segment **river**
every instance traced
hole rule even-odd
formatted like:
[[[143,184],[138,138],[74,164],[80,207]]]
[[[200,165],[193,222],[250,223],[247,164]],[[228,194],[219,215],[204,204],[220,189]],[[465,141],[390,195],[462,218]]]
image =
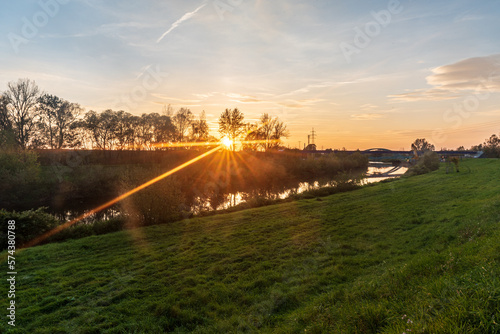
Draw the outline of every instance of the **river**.
[[[224,200],[217,206],[215,210],[224,210],[242,204],[256,196],[266,199],[274,200],[279,199],[285,199],[294,194],[300,194],[315,189],[319,189],[325,187],[334,187],[337,182],[329,180],[306,182],[301,182],[291,187],[278,191],[272,191],[264,189],[256,189],[251,192],[240,192],[224,194]],[[378,182],[388,179],[400,177],[407,171],[407,167],[395,167],[387,164],[372,162],[363,176],[360,181],[361,185]],[[59,209],[49,207],[48,212],[54,215],[63,221],[69,221],[87,212],[100,205],[104,201],[96,202],[77,202]],[[116,217],[121,216],[121,210],[119,204],[116,205],[97,213],[91,215],[83,222],[91,222],[95,220],[105,220]],[[214,211],[208,199],[198,197],[194,202],[198,203],[190,208],[194,215],[204,211]]]

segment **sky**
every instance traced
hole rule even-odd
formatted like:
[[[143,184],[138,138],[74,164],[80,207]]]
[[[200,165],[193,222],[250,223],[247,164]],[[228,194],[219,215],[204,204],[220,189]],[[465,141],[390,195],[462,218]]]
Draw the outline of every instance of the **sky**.
[[[34,80],[43,91],[79,104],[87,110],[124,110],[136,115],[162,111],[169,103],[174,110],[187,106],[197,116],[204,110],[213,132],[217,136],[217,119],[226,108],[239,108],[248,122],[255,122],[263,112],[278,117],[287,124],[291,136],[284,141],[291,147],[303,146],[314,127],[318,149],[365,149],[374,148],[407,149],[416,138],[425,138],[439,148],[469,147],[481,143],[492,134],[500,134],[500,6],[497,0],[433,0],[344,1],[326,0],[145,0],[34,0],[12,1],[2,0],[0,15],[0,91],[5,90],[8,82],[23,78]]]

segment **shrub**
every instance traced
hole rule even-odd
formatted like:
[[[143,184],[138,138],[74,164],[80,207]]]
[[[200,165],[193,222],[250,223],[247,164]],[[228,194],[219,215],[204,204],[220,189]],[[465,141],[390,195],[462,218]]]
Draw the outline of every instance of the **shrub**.
[[[185,206],[184,196],[181,188],[181,184],[175,178],[169,177],[154,184],[125,199],[121,203],[122,211],[128,219],[128,224],[132,227],[161,224],[175,221],[183,218],[188,214],[185,210]],[[138,185],[135,182],[125,181],[122,184],[123,190],[129,190]]]
[[[59,242],[71,239],[78,239],[94,235],[98,235],[110,233],[120,231],[124,229],[125,223],[123,218],[118,217],[107,220],[101,221],[97,221],[90,223],[78,223],[70,227],[63,230],[47,239],[44,243]]]
[[[0,221],[2,226],[0,232],[0,240],[1,250],[7,249],[7,224],[9,220],[15,220],[16,247],[20,247],[26,243],[59,225],[60,221],[55,217],[45,212],[45,208],[37,208],[39,209],[20,212],[15,211],[11,212],[1,209],[0,212]]]
[[[409,168],[406,174],[411,176],[414,175],[419,175],[427,173],[439,169],[439,157],[437,153],[431,151],[427,151],[418,161],[415,165]]]

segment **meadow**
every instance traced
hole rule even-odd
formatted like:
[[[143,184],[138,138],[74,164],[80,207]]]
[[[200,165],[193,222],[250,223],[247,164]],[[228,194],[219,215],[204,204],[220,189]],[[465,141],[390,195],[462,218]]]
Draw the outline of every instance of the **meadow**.
[[[8,326],[3,314],[0,329],[5,333],[268,333],[500,333],[500,161],[491,159],[463,160],[460,173],[445,173],[445,167],[424,175],[408,177],[363,187],[353,191],[206,217],[191,218],[163,225],[152,226],[35,247],[17,252],[16,327]],[[7,283],[3,279],[0,301],[4,314],[7,304]],[[7,268],[3,251],[1,266]]]

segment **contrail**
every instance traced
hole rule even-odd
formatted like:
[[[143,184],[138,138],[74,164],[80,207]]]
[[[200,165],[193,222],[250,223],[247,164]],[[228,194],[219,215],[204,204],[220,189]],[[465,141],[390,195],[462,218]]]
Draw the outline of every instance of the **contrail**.
[[[178,20],[172,24],[170,28],[159,38],[158,37],[157,43],[158,43],[168,34],[176,28],[183,22],[191,18],[192,17],[200,10],[207,5],[204,3],[195,10],[193,12],[189,12],[184,15]]]

